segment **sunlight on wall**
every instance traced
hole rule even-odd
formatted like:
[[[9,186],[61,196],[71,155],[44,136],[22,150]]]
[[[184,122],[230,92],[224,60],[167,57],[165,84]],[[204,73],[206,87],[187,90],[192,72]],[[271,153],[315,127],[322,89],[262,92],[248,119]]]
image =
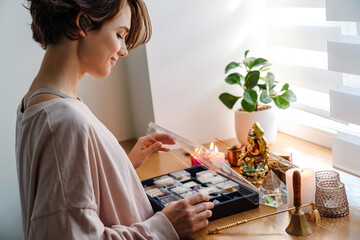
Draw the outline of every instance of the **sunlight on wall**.
[[[244,1],[245,0],[226,0],[228,1],[224,2],[224,5],[227,10],[227,14],[231,14],[237,10],[241,5]]]
[[[265,43],[267,38],[266,16],[266,8],[260,5],[259,4],[253,14],[249,14],[246,18],[246,25],[242,22],[234,23],[234,24],[239,26],[239,30],[235,33],[233,38],[231,39],[232,43],[232,47],[234,51],[238,51],[247,39],[252,35],[256,35],[259,42]],[[229,12],[229,14],[236,10],[236,9],[241,7],[241,1],[232,1],[227,4],[228,8],[232,8],[232,12]],[[258,53],[264,52],[265,49],[261,49],[263,44],[260,43],[252,52],[260,52]]]
[[[295,92],[298,99],[298,102],[294,103],[293,106],[297,106],[301,109],[301,105],[311,106],[313,105],[314,107],[314,102],[316,102],[316,108],[317,108],[323,112],[329,112],[330,109],[329,94],[320,92],[305,88],[294,86],[290,88]],[[324,115],[328,117],[329,115],[327,114],[322,114]],[[318,113],[319,115],[323,115],[319,113]]]
[[[327,53],[325,52],[315,51],[295,48],[276,46],[270,46],[268,54],[270,59],[274,62],[297,65],[319,68],[320,69],[327,69],[328,64]]]
[[[286,25],[317,26],[327,26],[326,19],[326,12],[324,8],[287,8],[267,8],[267,15],[268,23],[272,25],[281,25],[286,24]]]

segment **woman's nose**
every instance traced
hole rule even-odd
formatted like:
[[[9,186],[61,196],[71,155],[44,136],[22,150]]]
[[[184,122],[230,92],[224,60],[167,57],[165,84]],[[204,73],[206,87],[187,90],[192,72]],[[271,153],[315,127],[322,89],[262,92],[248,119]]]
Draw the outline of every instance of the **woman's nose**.
[[[126,57],[128,55],[128,51],[126,45],[124,46],[122,46],[118,52],[118,55],[121,57]]]

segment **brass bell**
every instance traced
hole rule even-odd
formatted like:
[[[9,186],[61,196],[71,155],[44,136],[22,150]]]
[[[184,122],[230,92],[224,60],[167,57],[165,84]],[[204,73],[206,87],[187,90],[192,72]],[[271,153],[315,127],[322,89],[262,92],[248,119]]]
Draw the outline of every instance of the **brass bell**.
[[[293,181],[294,201],[295,210],[291,215],[291,219],[289,224],[287,228],[286,227],[286,232],[291,235],[298,236],[306,236],[312,234],[313,230],[312,228],[307,221],[304,213],[301,209],[301,176],[299,171],[294,171],[293,176]],[[314,216],[316,219],[316,214],[314,211]],[[313,208],[314,209],[315,205]]]
[[[311,205],[312,209],[310,213],[310,221],[313,222],[319,222],[321,221],[321,217],[319,212],[315,207],[315,202],[312,202]]]

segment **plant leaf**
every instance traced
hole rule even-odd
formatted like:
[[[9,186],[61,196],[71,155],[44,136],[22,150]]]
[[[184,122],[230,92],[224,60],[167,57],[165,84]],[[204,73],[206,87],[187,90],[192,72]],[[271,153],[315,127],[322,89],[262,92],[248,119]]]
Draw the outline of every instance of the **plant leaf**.
[[[268,62],[262,66],[259,70],[265,71],[269,70],[271,65],[273,65],[269,62]]]
[[[288,101],[281,96],[277,96],[272,98],[277,107],[281,109],[285,109],[289,107],[290,105],[289,101]]]
[[[249,51],[250,50],[246,50],[245,53],[245,58],[246,58]]]
[[[256,59],[257,58],[251,57],[247,58],[245,58],[243,62],[245,66],[246,66],[251,70],[253,63]]]
[[[272,90],[276,85],[275,84],[274,74],[270,72],[268,72],[266,77],[267,81],[266,79],[266,84],[268,91]]]
[[[272,97],[277,96],[277,92],[278,93],[275,89],[272,89],[269,91],[269,95]]]
[[[232,95],[228,93],[222,93],[219,97],[219,98],[223,104],[227,106],[230,109],[232,109],[234,105],[241,97],[239,97]]]
[[[245,77],[245,87],[246,89],[250,89],[254,88],[257,84],[259,80],[260,74],[260,72],[258,71],[250,71]]]
[[[257,103],[258,94],[257,93],[255,90],[251,90],[247,89],[246,91],[245,89],[243,96],[243,100],[244,100],[248,103],[252,105],[256,105]]]
[[[281,91],[285,91],[288,90],[289,86],[289,84],[287,83],[285,84],[284,84],[281,90]]]
[[[225,78],[225,82],[231,85],[235,84],[239,84],[241,87],[241,83],[240,80],[245,78],[240,74],[238,73],[233,73],[229,75]]]
[[[239,64],[241,63],[234,62],[232,62],[228,64],[225,69],[225,74],[230,70],[235,68],[241,65]]]
[[[293,92],[292,90],[287,90],[282,94],[280,95],[281,97],[290,102],[295,102],[297,101],[297,97],[296,96]]]
[[[250,112],[251,112],[255,111],[257,104],[258,99],[258,95],[256,91],[251,89],[246,89],[244,92],[242,101],[241,102],[242,107],[245,111]]]
[[[262,90],[260,97],[260,101],[265,104],[267,104],[271,102],[272,101],[268,94],[266,90]]]
[[[266,90],[266,84],[259,84],[257,85],[260,89],[265,90]]]
[[[268,61],[266,59],[262,58],[257,58],[253,63],[251,67],[256,67],[257,66],[266,64]]]
[[[241,105],[244,110],[248,112],[254,112],[256,108],[256,105],[252,105],[248,103],[248,102],[243,99],[241,102]]]

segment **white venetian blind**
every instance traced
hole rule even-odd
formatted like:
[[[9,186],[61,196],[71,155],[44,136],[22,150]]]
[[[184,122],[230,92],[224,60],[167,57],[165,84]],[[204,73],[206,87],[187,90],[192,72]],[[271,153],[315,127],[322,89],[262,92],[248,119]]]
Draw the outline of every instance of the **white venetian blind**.
[[[334,165],[338,167],[360,175],[359,163],[351,169],[343,164],[348,156],[343,151],[351,152],[355,157],[360,155],[360,139],[359,135],[360,113],[360,21],[360,0],[266,0],[268,29],[267,27],[268,58],[273,64],[272,70],[275,74],[275,78],[281,82],[288,82],[299,100],[289,109],[281,112],[280,130],[304,139],[329,147],[333,148]],[[351,146],[347,143],[351,141]],[[354,171],[354,167],[359,169]]]

